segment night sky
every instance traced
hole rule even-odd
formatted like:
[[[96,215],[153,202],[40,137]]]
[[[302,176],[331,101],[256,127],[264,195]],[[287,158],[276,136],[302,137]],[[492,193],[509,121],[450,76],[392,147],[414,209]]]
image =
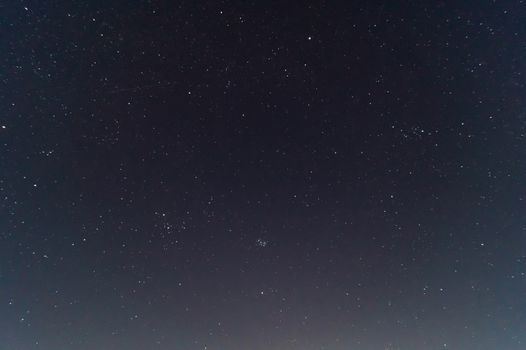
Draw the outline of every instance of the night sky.
[[[13,1],[0,4],[0,350],[438,350],[526,350],[526,4],[522,1],[205,1]]]

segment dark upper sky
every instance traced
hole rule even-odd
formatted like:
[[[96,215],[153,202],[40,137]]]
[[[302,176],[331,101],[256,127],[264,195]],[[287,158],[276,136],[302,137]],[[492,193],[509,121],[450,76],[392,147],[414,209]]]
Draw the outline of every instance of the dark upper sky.
[[[269,1],[14,1],[0,5],[0,349],[11,350],[174,350],[367,350],[488,349],[513,350],[526,349],[526,4],[521,1],[397,1],[309,2]]]

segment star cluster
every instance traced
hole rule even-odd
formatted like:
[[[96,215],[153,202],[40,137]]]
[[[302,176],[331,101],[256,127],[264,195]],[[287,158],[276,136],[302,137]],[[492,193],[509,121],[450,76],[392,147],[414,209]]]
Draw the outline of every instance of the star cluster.
[[[256,2],[252,1],[16,1],[0,6],[0,300],[0,349],[13,350],[129,350],[152,349],[210,350],[489,349],[517,350],[526,348],[526,26],[526,4],[522,1],[447,2],[443,1]]]

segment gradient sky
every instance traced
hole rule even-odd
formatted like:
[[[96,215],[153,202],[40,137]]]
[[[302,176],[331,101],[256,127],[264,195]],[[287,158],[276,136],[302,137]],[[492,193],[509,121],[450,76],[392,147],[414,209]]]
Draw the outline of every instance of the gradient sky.
[[[518,350],[526,348],[526,6],[525,1],[143,1],[14,1],[0,5],[0,349],[5,350],[435,350]]]

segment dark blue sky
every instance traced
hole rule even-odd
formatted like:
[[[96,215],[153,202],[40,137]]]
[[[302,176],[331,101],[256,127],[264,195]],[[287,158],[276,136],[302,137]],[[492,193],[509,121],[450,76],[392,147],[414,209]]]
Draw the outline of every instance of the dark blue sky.
[[[0,349],[13,350],[169,350],[295,350],[404,349],[518,350],[526,348],[526,214],[526,4],[522,1],[481,1],[473,2],[405,1],[394,2],[112,1],[16,1],[0,6]]]

